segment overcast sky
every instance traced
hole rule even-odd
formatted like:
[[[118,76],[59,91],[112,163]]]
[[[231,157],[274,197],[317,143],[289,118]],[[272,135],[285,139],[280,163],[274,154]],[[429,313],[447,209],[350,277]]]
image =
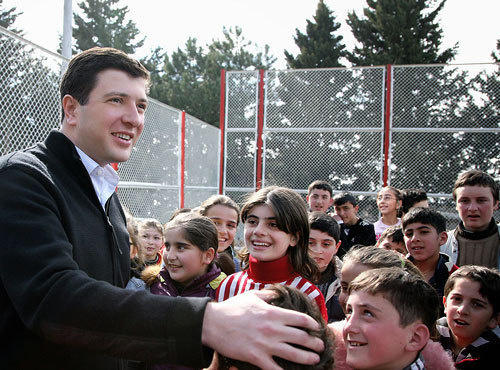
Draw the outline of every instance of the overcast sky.
[[[305,33],[306,19],[313,19],[318,0],[121,0],[120,4],[129,6],[128,18],[135,22],[142,36],[146,36],[146,45],[137,52],[136,57],[143,57],[153,48],[160,46],[170,53],[178,47],[183,47],[188,37],[197,37],[200,46],[222,37],[222,26],[230,27],[240,26],[246,39],[252,41],[260,46],[269,45],[272,54],[278,59],[275,68],[286,68],[283,51],[287,50],[295,55],[298,51],[293,39],[296,27]],[[453,63],[471,63],[492,62],[490,55],[495,48],[497,39],[500,39],[500,24],[497,19],[500,12],[500,0],[448,0],[440,16],[440,24],[444,32],[443,47],[450,47],[459,41],[459,52]],[[64,0],[2,0],[5,7],[16,6],[18,10],[23,12],[15,24],[24,31],[27,39],[55,52],[59,42],[59,36],[62,32]],[[355,41],[345,21],[347,13],[354,10],[360,17],[366,4],[366,0],[324,0],[334,13],[337,22],[341,23],[340,32],[348,49],[352,49]],[[74,11],[80,11],[76,0],[72,2]]]

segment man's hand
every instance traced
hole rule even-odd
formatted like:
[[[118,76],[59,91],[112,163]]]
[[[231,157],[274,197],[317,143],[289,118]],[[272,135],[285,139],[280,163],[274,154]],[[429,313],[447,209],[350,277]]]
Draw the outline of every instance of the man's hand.
[[[263,300],[272,298],[273,292],[263,290],[261,291],[251,291],[241,294],[219,303],[212,302],[207,305],[204,317],[202,332],[202,343],[227,357],[251,363],[261,368],[275,370],[281,369],[273,360],[272,355],[301,364],[314,364],[320,361],[318,353],[324,350],[324,345],[321,339],[312,336],[300,328],[305,328],[313,330],[319,329],[319,324],[312,318],[306,314],[269,305]],[[308,351],[294,347],[289,343],[298,344],[312,350]]]

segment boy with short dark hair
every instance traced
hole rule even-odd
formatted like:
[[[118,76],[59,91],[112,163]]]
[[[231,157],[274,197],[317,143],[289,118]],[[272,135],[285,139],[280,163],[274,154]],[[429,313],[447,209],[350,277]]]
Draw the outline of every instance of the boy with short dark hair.
[[[435,288],[441,300],[443,296],[445,284],[450,274],[455,271],[458,267],[449,261],[449,256],[440,253],[440,246],[445,243],[447,239],[446,226],[446,219],[438,212],[429,208],[412,208],[403,218],[402,225],[406,247],[410,255],[409,260],[413,262],[422,273],[431,286]]]
[[[383,268],[364,271],[350,283],[348,291],[346,324],[343,329],[343,335],[347,353],[346,363],[354,369],[376,369],[380,368],[403,369],[425,369],[424,359],[420,352],[429,342],[430,335],[433,331],[438,312],[439,301],[436,293],[432,287],[419,277],[397,268]],[[441,356],[442,363],[446,363],[446,354],[438,347],[433,356]]]
[[[451,258],[452,262],[459,266],[472,264],[482,266],[500,268],[500,226],[495,223],[493,212],[498,209],[499,201],[499,186],[491,176],[484,172],[477,170],[472,170],[459,175],[454,185],[453,192],[453,197],[456,203],[456,207],[461,221],[455,229],[448,232],[448,242],[441,247],[442,253],[448,254]]]
[[[376,244],[376,240],[374,226],[373,224],[362,219],[357,216],[359,206],[354,195],[348,192],[342,192],[337,194],[333,198],[333,203],[336,214],[341,218],[343,222],[341,225],[341,245],[337,254],[339,258],[342,258],[352,246],[358,244],[367,246]]]
[[[384,230],[380,238],[377,242],[377,247],[397,252],[404,256],[408,254],[405,243],[404,238],[403,232],[401,226],[392,226]]]
[[[429,207],[427,194],[425,190],[419,189],[409,188],[411,189],[405,189],[401,191],[402,195],[402,203],[401,208],[402,216],[408,212],[412,208],[422,207],[423,208],[427,208]]]
[[[326,212],[333,202],[332,198],[333,190],[331,186],[328,182],[321,180],[317,180],[309,185],[308,190],[308,194],[306,198],[310,211],[315,211]]]
[[[309,256],[314,259],[318,266],[321,274],[320,279],[316,285],[322,293],[324,297],[328,315],[328,322],[339,321],[345,318],[345,316],[338,300],[340,292],[340,275],[342,266],[341,262],[336,256],[340,243],[339,239],[340,233],[340,228],[334,218],[322,212],[311,212],[308,217],[310,226],[309,245]]]
[[[443,299],[446,316],[438,320],[437,327],[440,337],[440,342],[453,358],[457,369],[493,369],[499,366],[498,359],[500,348],[500,329],[498,325],[500,318],[500,274],[496,270],[480,266],[467,265],[461,267],[449,277],[445,287],[445,295]]]

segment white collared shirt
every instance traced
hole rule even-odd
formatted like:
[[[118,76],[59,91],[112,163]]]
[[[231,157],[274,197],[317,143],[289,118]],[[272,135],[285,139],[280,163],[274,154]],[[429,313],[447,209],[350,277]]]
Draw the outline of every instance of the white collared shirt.
[[[109,163],[106,166],[102,167],[79,148],[75,146],[76,149],[86,169],[89,174],[94,188],[100,203],[105,211],[105,204],[115,191],[119,181],[119,176]]]

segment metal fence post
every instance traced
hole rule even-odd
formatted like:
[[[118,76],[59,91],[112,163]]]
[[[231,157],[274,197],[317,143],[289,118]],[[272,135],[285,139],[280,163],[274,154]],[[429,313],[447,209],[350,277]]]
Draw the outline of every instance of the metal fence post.
[[[259,72],[258,93],[258,116],[257,137],[256,170],[256,190],[261,189],[262,185],[262,176],[263,154],[263,134],[264,112],[264,80],[265,72],[262,68]]]
[[[179,207],[184,209],[184,202],[185,180],[185,137],[186,119],[186,115],[185,111],[181,111],[181,127],[179,149],[180,147],[180,171],[179,178],[180,182],[179,189]]]
[[[224,175],[225,141],[225,126],[226,122],[225,118],[226,94],[226,70],[222,68],[221,72],[220,91],[220,104],[219,125],[220,133],[219,162],[219,185],[218,183],[219,190],[219,194],[223,194],[225,173]]]
[[[384,150],[383,173],[383,186],[387,186],[389,182],[390,155],[391,146],[391,142],[392,104],[392,65],[388,64],[386,67],[386,79],[385,83],[386,87],[385,107],[384,124]]]

